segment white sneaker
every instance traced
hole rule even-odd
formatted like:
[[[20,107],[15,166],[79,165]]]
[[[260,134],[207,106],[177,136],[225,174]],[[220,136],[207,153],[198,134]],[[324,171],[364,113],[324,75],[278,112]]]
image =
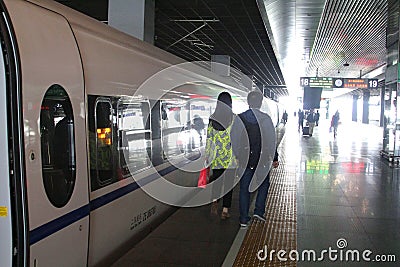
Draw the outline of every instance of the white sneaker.
[[[248,223],[240,223],[240,228],[243,229],[247,229],[249,225],[249,221]]]
[[[255,214],[254,213],[253,217],[261,221],[265,222],[266,220],[266,218],[264,216]]]

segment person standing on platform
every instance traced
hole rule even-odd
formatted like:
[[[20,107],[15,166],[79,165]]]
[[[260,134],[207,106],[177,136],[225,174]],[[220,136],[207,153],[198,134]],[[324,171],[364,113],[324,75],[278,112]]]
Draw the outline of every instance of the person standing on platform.
[[[317,111],[315,115],[315,125],[318,126],[320,115],[319,111],[317,109]]]
[[[340,117],[339,114],[339,113],[337,110],[336,113],[332,116],[331,125],[332,129],[333,127],[334,137],[335,139],[337,135],[337,131]]]
[[[304,112],[300,109],[299,108],[298,115],[298,131],[303,130],[304,114]]]
[[[270,133],[272,128],[273,138],[275,138],[275,129],[271,119],[268,114],[264,113],[259,110],[262,103],[263,95],[258,91],[253,91],[249,93],[247,98],[249,109],[236,117],[232,126],[231,136],[232,148],[235,155],[238,161],[237,173],[241,173],[239,198],[240,222],[240,226],[246,229],[251,219],[249,215],[250,203],[250,186],[253,180],[258,180],[257,195],[253,217],[261,221],[265,221],[265,212],[266,202],[270,181],[270,177],[269,173],[272,159],[268,155],[274,155],[272,165],[275,169],[279,165],[278,156],[275,145],[275,140],[265,140],[272,137],[267,133]],[[273,144],[274,148],[268,147],[268,143]],[[249,141],[242,144],[245,139]]]
[[[287,110],[285,110],[282,116],[282,120],[284,124],[286,124],[288,119],[288,113],[285,111]]]
[[[203,131],[205,127],[204,121],[203,120],[200,116],[196,114],[193,118],[193,129],[197,131],[198,135],[199,135],[200,145],[201,147],[203,144]]]
[[[315,125],[315,115],[313,110],[310,110],[309,114],[307,115],[307,119],[306,119],[309,126],[309,134],[310,138],[312,136]]]
[[[231,127],[234,116],[232,109],[232,102],[231,95],[227,92],[223,92],[219,94],[215,111],[210,117],[209,124],[207,129],[206,152],[207,163],[209,163],[212,171],[209,181],[209,184],[221,177],[224,181],[224,187],[229,186],[229,184],[233,184],[234,177],[232,174],[235,167],[235,160],[233,157],[230,136]],[[220,183],[214,183],[212,190],[212,195],[211,214],[216,215],[218,214],[218,201],[221,191]],[[229,210],[232,200],[232,190],[223,196],[223,208],[221,216],[221,219],[226,219],[230,217]],[[231,168],[232,172],[226,170]]]

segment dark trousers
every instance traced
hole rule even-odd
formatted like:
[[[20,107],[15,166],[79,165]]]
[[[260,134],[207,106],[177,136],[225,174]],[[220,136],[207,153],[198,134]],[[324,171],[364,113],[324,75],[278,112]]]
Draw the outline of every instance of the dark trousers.
[[[229,172],[225,169],[212,169],[212,173],[210,177],[209,182],[210,183],[216,180],[220,177],[222,177],[219,179],[224,179],[223,184],[225,188],[230,187],[233,185],[234,177],[229,177],[230,172]],[[221,196],[222,183],[215,183],[213,184],[212,193],[212,200],[217,199],[219,199]],[[230,206],[231,208],[233,188],[223,196],[223,207],[230,208]],[[226,174],[229,173],[228,175]]]
[[[300,128],[303,129],[303,120],[300,120],[299,118],[298,124],[298,128],[300,131]]]
[[[249,186],[252,179],[255,171],[254,169],[246,168],[241,178],[240,183],[239,201],[240,215],[240,223],[245,223],[249,222],[251,218],[249,215],[250,204],[251,198],[251,194],[249,191]],[[257,190],[257,193],[255,205],[254,214],[261,216],[264,216],[265,212],[267,196],[270,184],[270,177],[269,172],[267,176],[263,181]]]

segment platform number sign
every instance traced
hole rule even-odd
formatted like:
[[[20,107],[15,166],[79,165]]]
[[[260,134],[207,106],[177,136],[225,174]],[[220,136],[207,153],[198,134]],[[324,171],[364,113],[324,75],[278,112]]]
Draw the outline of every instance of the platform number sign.
[[[303,87],[309,87],[310,85],[309,77],[301,77],[300,80],[300,86]]]
[[[368,79],[368,88],[374,89],[372,88],[378,88],[378,79]]]

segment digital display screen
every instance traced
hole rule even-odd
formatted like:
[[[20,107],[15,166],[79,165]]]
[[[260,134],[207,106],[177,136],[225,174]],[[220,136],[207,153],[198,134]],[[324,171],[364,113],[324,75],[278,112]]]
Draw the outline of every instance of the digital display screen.
[[[301,77],[300,80],[300,86],[305,87],[309,87],[328,88],[332,88],[332,78],[330,77]]]
[[[344,88],[359,88],[364,89],[368,88],[368,79],[346,79],[345,77],[343,85]]]

